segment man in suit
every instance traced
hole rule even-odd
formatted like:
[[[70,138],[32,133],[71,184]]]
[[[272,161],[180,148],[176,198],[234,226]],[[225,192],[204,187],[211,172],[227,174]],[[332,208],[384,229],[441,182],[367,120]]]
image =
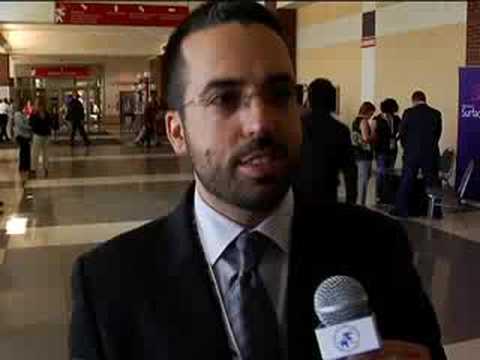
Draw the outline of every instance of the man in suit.
[[[328,276],[342,274],[353,276],[362,282],[370,296],[371,309],[376,312],[383,337],[418,344],[436,359],[444,358],[434,313],[411,263],[411,255],[404,232],[396,222],[365,210],[333,204],[324,210],[292,192],[291,182],[300,158],[301,126],[295,96],[294,71],[281,27],[276,19],[264,6],[252,1],[209,2],[196,9],[172,35],[166,49],[168,111],[166,117],[167,135],[177,154],[190,156],[194,166],[195,182],[172,214],[111,240],[77,259],[72,277],[73,301],[70,344],[71,358],[88,360],[127,359],[246,359],[320,359],[319,350],[314,338],[314,329],[318,322],[313,314],[313,295],[317,286]],[[338,225],[350,222],[348,227]]]
[[[74,146],[77,129],[83,139],[85,146],[89,146],[90,142],[84,128],[85,112],[83,104],[80,100],[80,96],[77,90],[73,89],[72,97],[68,105],[68,109],[66,119],[71,122],[72,128],[70,138],[70,145]]]
[[[303,117],[304,132],[302,168],[299,184],[301,190],[312,193],[321,202],[338,202],[339,174],[343,174],[346,192],[346,203],[356,204],[357,194],[357,166],[355,161],[354,152],[351,141],[350,131],[347,126],[338,120],[335,113],[336,109],[336,89],[329,80],[320,78],[313,81],[308,88],[308,99],[311,111]]]
[[[405,110],[400,126],[400,140],[404,150],[404,162],[401,183],[396,198],[396,205],[392,214],[401,217],[407,217],[409,213],[409,197],[420,168],[427,188],[438,186],[438,168],[440,156],[439,143],[442,131],[442,120],[441,113],[437,110],[426,104],[426,95],[421,91],[415,91],[412,95],[412,107]]]

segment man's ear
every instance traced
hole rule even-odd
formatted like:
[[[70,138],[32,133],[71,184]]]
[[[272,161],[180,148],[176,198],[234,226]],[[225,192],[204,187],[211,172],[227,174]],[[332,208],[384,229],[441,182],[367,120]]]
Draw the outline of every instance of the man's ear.
[[[165,118],[166,130],[168,139],[177,155],[187,155],[186,133],[184,127],[184,125],[181,119],[178,111],[167,111]]]

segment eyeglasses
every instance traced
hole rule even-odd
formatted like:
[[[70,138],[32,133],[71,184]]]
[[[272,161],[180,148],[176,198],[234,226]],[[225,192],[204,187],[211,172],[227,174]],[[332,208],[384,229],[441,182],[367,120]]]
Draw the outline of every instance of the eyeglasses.
[[[245,90],[242,86],[238,85],[227,86],[213,89],[184,103],[181,108],[184,108],[193,105],[200,106],[212,111],[217,116],[222,117],[226,117],[230,116],[238,111],[242,108],[249,106],[252,99],[257,96],[267,105],[280,109],[286,110],[295,105],[296,93],[295,84],[288,82],[264,85],[255,90],[245,94]]]

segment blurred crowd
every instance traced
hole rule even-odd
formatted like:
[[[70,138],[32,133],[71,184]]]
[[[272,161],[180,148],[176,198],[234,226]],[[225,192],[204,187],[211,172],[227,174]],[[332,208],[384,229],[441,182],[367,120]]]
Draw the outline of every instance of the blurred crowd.
[[[339,119],[337,105],[338,101],[336,87],[327,79],[315,79],[307,88],[307,99],[303,99],[304,87],[298,86],[298,102],[302,105],[304,132],[304,162],[299,179],[299,186],[303,191],[315,194],[325,202],[338,201],[339,174],[343,174],[347,202],[366,206],[369,183],[372,176],[372,164],[376,164],[375,199],[376,203],[382,203],[389,193],[394,192],[392,215],[405,217],[409,215],[409,199],[416,180],[420,173],[427,189],[439,186],[438,176],[440,153],[438,144],[442,133],[442,118],[440,112],[428,105],[425,93],[419,90],[415,91],[411,97],[412,106],[404,111],[402,117],[398,116],[399,106],[394,98],[386,98],[380,104],[379,110],[372,102],[367,101],[362,103],[350,128]],[[395,172],[400,143],[403,149],[402,166]],[[397,186],[393,186],[391,180],[400,177]]]

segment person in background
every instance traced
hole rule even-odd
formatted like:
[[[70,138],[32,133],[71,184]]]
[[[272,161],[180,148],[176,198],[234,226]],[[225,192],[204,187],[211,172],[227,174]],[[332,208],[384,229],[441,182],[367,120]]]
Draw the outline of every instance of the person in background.
[[[32,164],[31,177],[35,177],[39,168],[39,158],[42,157],[42,161],[44,176],[48,177],[48,144],[52,129],[52,120],[50,114],[48,113],[43,99],[37,98],[34,104],[33,111],[29,119],[33,134],[32,157]]]
[[[74,146],[75,142],[75,138],[77,130],[79,131],[81,136],[83,139],[85,146],[90,146],[90,141],[88,138],[84,128],[85,112],[83,104],[80,100],[80,96],[77,90],[75,88],[72,93],[72,97],[68,104],[68,111],[66,116],[67,120],[71,122],[72,129],[70,139],[70,145]]]
[[[7,134],[10,139],[15,139],[14,126],[14,121],[13,117],[14,113],[14,105],[12,100],[8,98],[7,102],[8,106],[7,111],[8,118],[7,127]]]
[[[162,144],[162,138],[164,138],[166,134],[165,121],[165,117],[166,113],[168,110],[168,105],[165,99],[164,98],[160,98],[159,103],[159,105],[157,113],[155,117],[155,129],[156,141],[156,145],[159,146]]]
[[[0,98],[0,142],[4,142],[2,141],[8,142],[9,138],[7,133],[8,115],[8,106],[7,99],[6,99],[1,100]]]
[[[32,103],[30,99],[28,99],[22,111],[23,111],[27,118],[31,118],[30,117],[33,111],[33,108]]]
[[[376,128],[375,123],[372,119],[376,109],[372,102],[364,102],[360,107],[358,115],[352,124],[352,141],[355,151],[355,155],[358,172],[358,198],[359,204],[365,206],[366,202],[369,181],[371,176],[373,155],[373,145],[375,142],[375,132]]]
[[[409,209],[409,198],[416,178],[420,169],[422,173],[427,189],[439,186],[438,169],[440,157],[439,142],[442,131],[442,116],[440,111],[429,106],[426,101],[426,96],[424,92],[420,91],[415,91],[411,98],[413,106],[405,110],[400,126],[400,138],[404,151],[404,162],[400,187],[397,193],[395,208],[392,210],[391,215],[402,217],[408,217]]]
[[[394,169],[398,150],[397,142],[398,142],[400,119],[396,114],[398,111],[398,104],[393,98],[386,98],[380,105],[381,114],[380,114],[375,117],[376,129],[376,141],[374,147],[374,151],[378,174],[377,173],[376,186],[376,199],[377,203],[380,203],[385,189],[386,175],[388,171]]]
[[[60,115],[58,109],[58,108],[55,104],[51,109],[52,123],[53,137],[55,142],[57,139],[57,134],[60,128]]]
[[[143,142],[145,146],[150,147],[153,140],[154,142],[155,132],[155,118],[159,110],[158,102],[156,98],[152,98],[146,106],[144,116],[144,124],[145,130],[143,138]]]
[[[310,112],[305,114],[303,119],[304,129],[304,136],[303,151],[304,155],[302,167],[308,169],[303,169],[302,173],[307,175],[300,181],[305,182],[302,187],[307,186],[318,199],[323,202],[338,202],[339,174],[343,173],[346,191],[346,202],[355,204],[357,196],[357,169],[349,128],[340,121],[335,113],[336,107],[336,89],[328,79],[316,79],[308,86],[308,102],[310,106]]]
[[[22,180],[25,180],[29,173],[31,169],[31,146],[32,130],[30,125],[29,120],[22,110],[22,104],[18,104],[18,106],[14,114],[14,127],[16,136],[15,139],[18,145],[19,149],[19,170]]]

